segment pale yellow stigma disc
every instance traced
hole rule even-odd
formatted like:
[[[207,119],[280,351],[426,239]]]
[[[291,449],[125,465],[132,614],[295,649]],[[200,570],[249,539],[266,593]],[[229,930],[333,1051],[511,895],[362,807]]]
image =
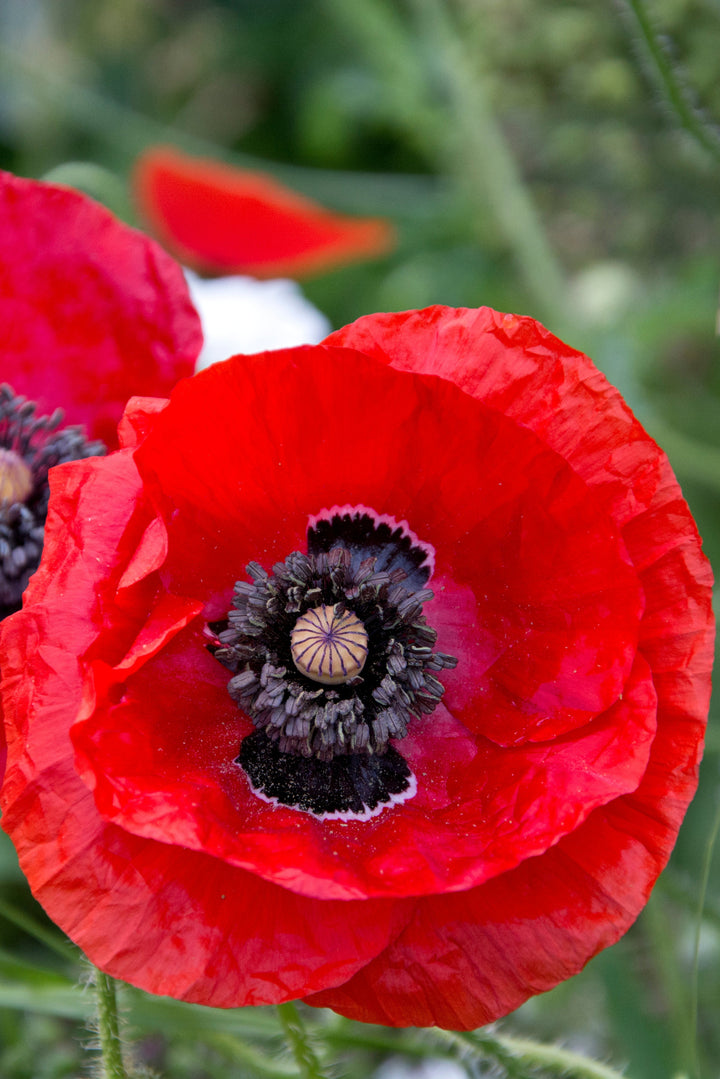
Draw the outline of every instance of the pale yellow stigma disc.
[[[0,448],[0,504],[7,505],[24,502],[32,492],[33,486],[33,478],[31,470],[19,454],[9,449]]]
[[[296,667],[304,676],[324,685],[341,685],[360,673],[366,661],[368,652],[368,636],[362,622],[352,611],[346,610],[339,614],[337,606],[324,605],[309,610],[299,617],[291,633],[291,654]]]

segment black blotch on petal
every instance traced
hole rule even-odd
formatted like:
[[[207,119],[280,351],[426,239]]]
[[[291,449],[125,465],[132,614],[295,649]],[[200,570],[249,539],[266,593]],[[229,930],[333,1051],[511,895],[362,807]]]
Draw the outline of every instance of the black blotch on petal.
[[[399,526],[392,528],[388,523],[376,520],[369,514],[357,510],[318,520],[314,526],[309,528],[307,538],[308,554],[313,555],[328,553],[339,544],[351,552],[353,570],[357,570],[361,562],[370,557],[376,558],[375,571],[379,573],[400,569],[407,575],[402,584],[409,591],[418,591],[424,588],[430,578],[431,570],[427,551],[413,542],[411,537]]]
[[[361,816],[393,801],[409,789],[412,778],[411,770],[402,756],[390,745],[382,755],[357,754],[337,756],[329,761],[321,761],[314,757],[305,757],[281,752],[262,730],[244,737],[237,761],[246,773],[254,790],[270,800],[317,815],[348,813]]]

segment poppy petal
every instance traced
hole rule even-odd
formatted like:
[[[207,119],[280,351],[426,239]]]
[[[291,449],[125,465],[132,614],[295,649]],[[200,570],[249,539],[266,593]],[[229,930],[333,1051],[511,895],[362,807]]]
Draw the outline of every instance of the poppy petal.
[[[182,261],[200,272],[223,274],[248,274],[256,278],[297,277],[323,272],[342,264],[382,254],[393,245],[393,231],[389,223],[379,219],[354,218],[334,213],[295,193],[263,173],[238,168],[209,160],[190,157],[170,147],[156,147],[145,152],[137,162],[134,181],[139,207],[160,241]]]
[[[202,342],[200,325],[179,267],[152,241],[118,221],[104,208],[74,190],[0,173],[0,352],[3,357],[3,380],[38,406],[38,416],[62,407],[67,423],[85,425],[89,435],[113,447],[117,445],[116,427],[127,399],[133,393],[166,394],[179,379],[192,373]]]
[[[580,732],[544,744],[532,743],[509,750],[482,739],[475,740],[443,709],[417,724],[399,747],[418,779],[418,794],[396,812],[384,812],[369,822],[318,821],[258,800],[235,761],[241,738],[253,730],[248,720],[239,725],[236,710],[209,654],[203,661],[201,633],[188,630],[146,666],[144,674],[128,680],[119,704],[102,703],[86,688],[83,697],[94,699],[91,719],[80,718],[71,731],[81,774],[93,791],[101,816],[137,835],[206,852],[308,897],[349,899],[429,894],[469,888],[543,851],[576,826],[596,807],[636,787],[643,776],[655,731],[653,687],[642,659],[626,685],[623,700]],[[131,659],[123,659],[111,688],[129,671]],[[181,673],[193,667],[192,680]]]

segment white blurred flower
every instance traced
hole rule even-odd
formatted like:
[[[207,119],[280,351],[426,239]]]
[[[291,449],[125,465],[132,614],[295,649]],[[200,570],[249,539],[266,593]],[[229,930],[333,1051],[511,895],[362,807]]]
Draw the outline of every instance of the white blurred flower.
[[[331,331],[329,321],[304,296],[296,283],[285,279],[262,281],[243,276],[232,276],[205,280],[186,269],[186,276],[192,299],[202,322],[204,345],[196,366],[197,371],[237,353],[253,353],[271,349],[318,343]]]
[[[642,295],[642,283],[640,278],[627,264],[614,260],[605,260],[593,264],[578,273],[570,283],[571,301],[584,320],[593,325],[610,325],[636,304]]]

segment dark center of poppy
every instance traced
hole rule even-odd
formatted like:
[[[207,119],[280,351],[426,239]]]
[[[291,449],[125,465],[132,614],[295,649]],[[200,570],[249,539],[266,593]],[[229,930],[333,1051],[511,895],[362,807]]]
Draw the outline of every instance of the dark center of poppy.
[[[17,395],[6,385],[0,385],[0,619],[20,608],[22,594],[32,573],[37,569],[41,555],[49,496],[48,469],[59,463],[105,454],[103,443],[87,441],[80,427],[59,428],[63,418],[62,410],[57,410],[50,416],[36,416],[36,405]]]
[[[211,625],[214,654],[233,674],[228,686],[230,694],[258,729],[243,740],[238,760],[257,795],[266,800],[307,811],[321,817],[367,817],[414,794],[414,779],[407,764],[390,742],[404,737],[411,719],[434,711],[445,689],[435,674],[456,665],[456,659],[433,650],[438,635],[425,621],[422,605],[433,596],[424,586],[430,575],[429,551],[403,527],[359,509],[333,513],[314,522],[308,532],[308,554],[295,551],[268,573],[255,562],[246,567],[251,581],[235,584],[233,608],[225,621]]]

